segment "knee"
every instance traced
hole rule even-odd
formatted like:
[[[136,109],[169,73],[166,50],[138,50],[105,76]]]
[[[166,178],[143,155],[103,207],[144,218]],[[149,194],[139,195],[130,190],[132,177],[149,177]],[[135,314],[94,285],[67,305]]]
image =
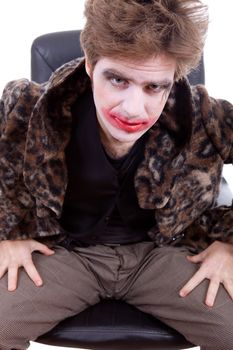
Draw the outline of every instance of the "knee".
[[[233,341],[233,337],[232,326],[228,325],[221,325],[218,330],[214,332],[212,342],[211,349],[216,347],[217,350],[230,350],[232,349]]]
[[[209,327],[209,332],[207,336],[206,343],[203,349],[210,350],[231,350],[233,345],[233,337],[232,322],[228,319],[227,315],[220,315],[216,312],[215,312],[211,315],[215,318],[215,322],[211,323]]]
[[[17,322],[13,320],[7,320],[3,321],[2,320],[2,324],[0,324],[0,349],[3,350],[23,350],[27,349],[30,345],[29,340],[24,338],[24,337],[21,332],[21,327],[17,326]]]

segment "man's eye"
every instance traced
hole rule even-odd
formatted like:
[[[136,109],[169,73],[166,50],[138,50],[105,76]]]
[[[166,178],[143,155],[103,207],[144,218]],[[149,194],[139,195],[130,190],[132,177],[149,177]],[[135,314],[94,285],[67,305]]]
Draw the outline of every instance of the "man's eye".
[[[154,84],[152,84],[148,86],[148,89],[152,91],[153,92],[159,92],[164,89],[163,88],[161,85]]]
[[[115,86],[122,86],[126,84],[126,81],[123,79],[119,77],[111,77],[110,79],[111,83]]]
[[[168,91],[170,88],[170,84],[162,85],[154,84],[152,84],[148,86],[148,90],[153,93],[154,91],[154,93],[158,93],[162,91]]]

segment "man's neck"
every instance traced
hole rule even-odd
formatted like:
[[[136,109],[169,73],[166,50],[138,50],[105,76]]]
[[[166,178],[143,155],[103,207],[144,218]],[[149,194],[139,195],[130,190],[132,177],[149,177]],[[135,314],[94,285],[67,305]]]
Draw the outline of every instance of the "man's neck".
[[[123,143],[117,140],[111,139],[111,140],[107,138],[105,134],[100,129],[100,136],[101,142],[108,156],[114,159],[122,158],[124,156],[129,153],[135,142],[136,141],[131,142]]]

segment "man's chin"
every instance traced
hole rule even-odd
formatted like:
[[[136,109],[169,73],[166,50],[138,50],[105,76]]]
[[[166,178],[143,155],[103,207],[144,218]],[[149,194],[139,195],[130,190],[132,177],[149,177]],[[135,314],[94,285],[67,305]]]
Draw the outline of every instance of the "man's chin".
[[[128,144],[135,143],[146,131],[144,132],[127,133],[125,133],[125,135],[116,136],[112,135],[113,140],[117,143],[124,144],[130,143]]]

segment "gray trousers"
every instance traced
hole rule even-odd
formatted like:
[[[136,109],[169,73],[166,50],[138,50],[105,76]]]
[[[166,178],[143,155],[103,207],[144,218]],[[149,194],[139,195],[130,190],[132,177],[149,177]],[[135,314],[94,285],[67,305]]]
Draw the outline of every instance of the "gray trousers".
[[[184,248],[167,247],[161,248],[155,248],[153,242],[144,242],[130,245],[114,247],[101,245],[85,248],[76,248],[72,253],[61,247],[55,247],[56,253],[51,256],[45,256],[39,253],[33,253],[33,260],[44,282],[43,287],[36,287],[26,274],[22,268],[19,274],[19,282],[17,290],[13,292],[7,292],[7,278],[6,274],[0,281],[0,350],[7,350],[15,349],[20,350],[27,349],[30,340],[34,340],[40,335],[48,331],[64,318],[71,316],[98,302],[102,298],[112,297],[118,299],[122,299],[144,311],[153,315],[177,330],[181,333],[190,341],[206,350],[233,350],[233,302],[221,285],[214,307],[210,308],[205,305],[204,301],[208,285],[207,280],[202,283],[186,298],[179,297],[178,293],[181,288],[199,267],[187,261],[186,256],[189,252]]]

